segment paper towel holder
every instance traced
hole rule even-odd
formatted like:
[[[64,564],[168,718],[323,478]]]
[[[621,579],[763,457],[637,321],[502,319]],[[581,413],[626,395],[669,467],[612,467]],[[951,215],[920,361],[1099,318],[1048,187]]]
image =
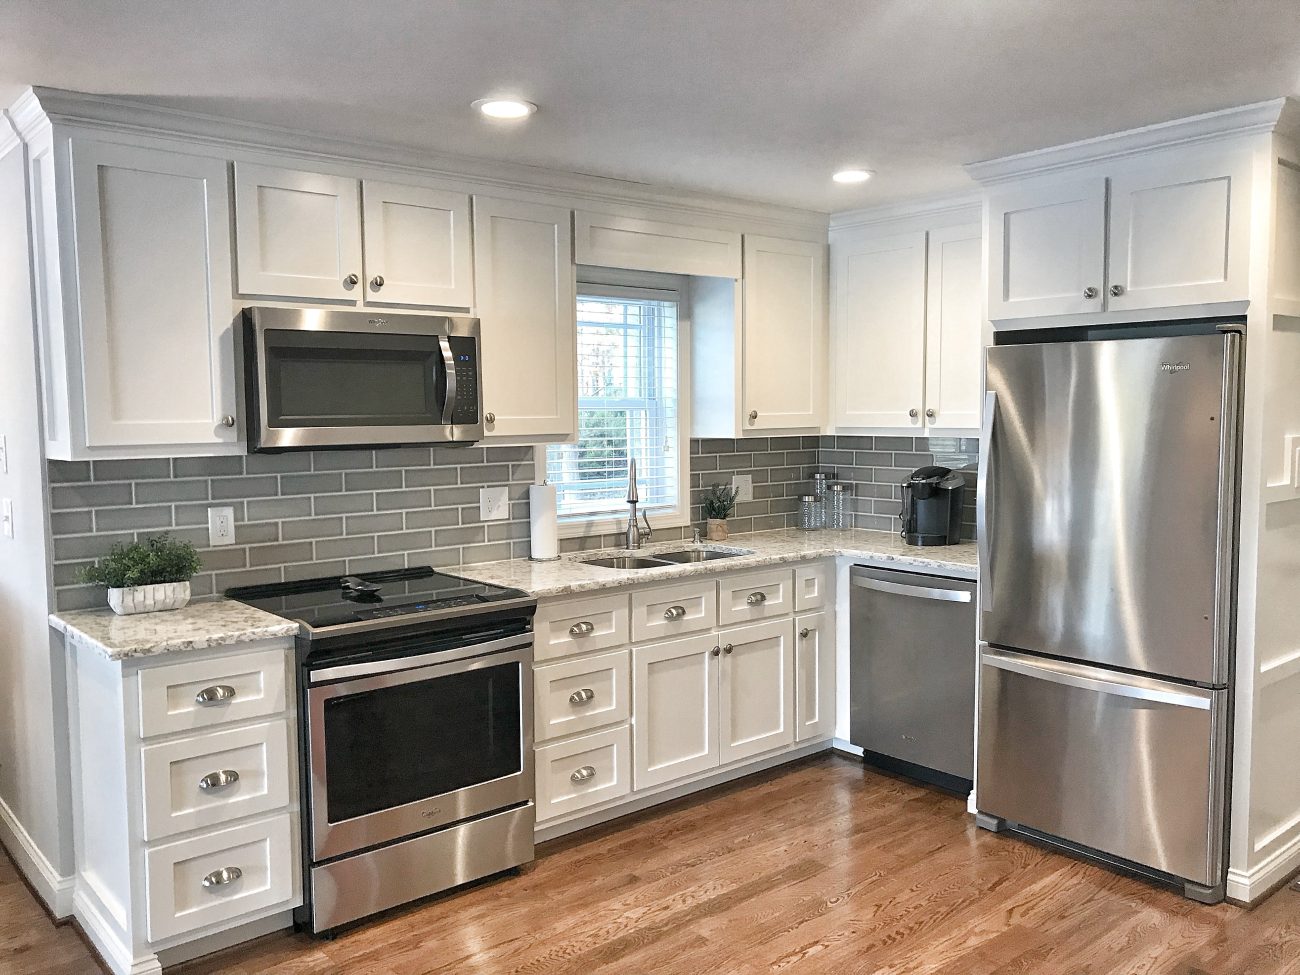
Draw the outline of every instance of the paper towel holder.
[[[540,562],[550,562],[560,560],[561,556],[556,545],[556,554],[552,556],[542,557],[534,557],[530,551],[529,561]],[[530,509],[530,530],[536,531],[536,521],[533,516],[534,514]],[[544,478],[540,485],[535,485],[532,487],[542,487],[549,486],[549,479]],[[533,493],[530,487],[530,504],[533,503]],[[554,523],[552,520],[551,532],[555,531]]]

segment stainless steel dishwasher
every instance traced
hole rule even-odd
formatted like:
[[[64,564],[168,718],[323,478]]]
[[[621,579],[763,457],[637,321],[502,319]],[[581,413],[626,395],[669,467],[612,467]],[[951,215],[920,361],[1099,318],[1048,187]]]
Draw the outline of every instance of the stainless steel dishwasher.
[[[958,792],[969,792],[973,775],[975,679],[977,668],[975,581],[855,566],[851,570],[850,605],[850,740],[863,749],[866,762]]]

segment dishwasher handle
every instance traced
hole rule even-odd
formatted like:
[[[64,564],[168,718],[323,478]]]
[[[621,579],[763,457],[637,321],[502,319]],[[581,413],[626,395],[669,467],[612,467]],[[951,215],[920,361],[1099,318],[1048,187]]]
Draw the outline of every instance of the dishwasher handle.
[[[950,589],[911,585],[865,577],[851,577],[851,585],[858,587],[884,593],[934,600],[961,603],[970,603],[973,597],[969,590]]]

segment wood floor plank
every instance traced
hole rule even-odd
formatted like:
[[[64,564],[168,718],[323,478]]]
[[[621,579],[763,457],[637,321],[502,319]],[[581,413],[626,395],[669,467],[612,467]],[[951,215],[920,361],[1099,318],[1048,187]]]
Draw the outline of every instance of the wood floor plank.
[[[1227,905],[1208,907],[1011,836],[975,829],[960,799],[871,771],[841,757],[821,757],[766,773],[541,846],[537,861],[520,872],[386,914],[326,942],[291,932],[275,935],[176,968],[179,975],[777,975],[1300,975],[1300,892],[1283,888],[1251,912]],[[89,975],[100,968],[72,927],[54,927],[6,861],[0,863],[0,971],[7,975]]]

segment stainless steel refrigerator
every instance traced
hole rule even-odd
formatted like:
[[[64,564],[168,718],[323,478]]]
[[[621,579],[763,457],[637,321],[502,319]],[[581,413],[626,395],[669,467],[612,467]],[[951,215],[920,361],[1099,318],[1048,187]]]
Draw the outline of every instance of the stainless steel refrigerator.
[[[1223,899],[1225,875],[1226,799],[1233,635],[1237,430],[1242,335],[1223,326],[1155,326],[1106,339],[1001,345],[988,350],[978,509],[980,557],[980,650],[976,798],[980,824],[993,829],[1009,826],[1119,867],[1182,886],[1187,896],[1210,902]]]

